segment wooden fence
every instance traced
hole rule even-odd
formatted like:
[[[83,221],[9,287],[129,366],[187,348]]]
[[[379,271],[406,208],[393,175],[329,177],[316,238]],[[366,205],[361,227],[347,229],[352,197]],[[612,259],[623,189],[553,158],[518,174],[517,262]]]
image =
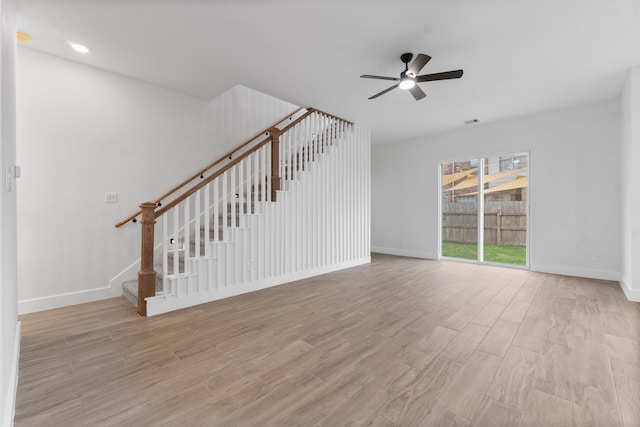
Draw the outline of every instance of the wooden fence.
[[[493,201],[485,202],[484,225],[484,236],[485,244],[494,245],[526,246],[527,205],[525,201]],[[459,203],[443,203],[442,207],[443,225],[442,224],[443,242],[477,243],[477,225],[478,221],[477,214],[478,207],[476,202],[463,202]]]

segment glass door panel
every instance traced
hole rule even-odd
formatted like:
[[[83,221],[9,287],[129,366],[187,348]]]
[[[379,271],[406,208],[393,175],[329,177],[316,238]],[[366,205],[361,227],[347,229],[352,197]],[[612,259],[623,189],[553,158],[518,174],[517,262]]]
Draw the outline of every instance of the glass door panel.
[[[485,164],[483,178],[484,209],[483,220],[483,258],[479,261],[527,266],[527,206],[528,172],[529,168],[528,153],[513,153],[508,155],[488,157],[483,159]]]
[[[454,258],[478,260],[478,204],[477,200],[478,188],[478,160],[472,160],[453,162],[446,162],[441,164],[441,181],[442,185],[441,200],[442,227],[441,234],[441,256]]]

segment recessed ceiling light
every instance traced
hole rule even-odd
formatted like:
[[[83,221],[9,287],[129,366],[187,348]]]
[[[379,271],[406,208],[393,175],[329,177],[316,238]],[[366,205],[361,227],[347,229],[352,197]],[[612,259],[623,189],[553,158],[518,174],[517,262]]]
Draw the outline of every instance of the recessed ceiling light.
[[[19,31],[17,33],[17,40],[22,43],[29,43],[31,40],[30,36],[27,33]]]
[[[77,52],[85,54],[90,52],[89,48],[86,47],[86,46],[73,42],[68,42],[72,49],[73,49]]]

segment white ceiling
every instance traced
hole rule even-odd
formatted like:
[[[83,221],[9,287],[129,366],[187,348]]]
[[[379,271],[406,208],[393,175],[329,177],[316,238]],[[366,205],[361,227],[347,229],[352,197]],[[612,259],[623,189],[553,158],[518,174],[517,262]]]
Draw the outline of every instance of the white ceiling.
[[[619,97],[628,68],[640,65],[640,1],[636,0],[419,0],[82,0],[17,0],[19,29],[32,35],[32,48],[149,82],[209,101],[237,83],[301,106],[311,106],[366,125],[372,130],[373,143],[384,143],[463,127],[462,121],[477,118],[483,123]],[[399,88],[372,101],[366,98],[392,85],[389,81],[359,79],[360,74],[396,76],[405,68],[398,57],[405,52],[424,53],[433,57],[420,74],[464,68],[462,79],[421,83],[428,97],[418,102]],[[86,44],[93,52],[83,56],[70,50],[68,40]]]

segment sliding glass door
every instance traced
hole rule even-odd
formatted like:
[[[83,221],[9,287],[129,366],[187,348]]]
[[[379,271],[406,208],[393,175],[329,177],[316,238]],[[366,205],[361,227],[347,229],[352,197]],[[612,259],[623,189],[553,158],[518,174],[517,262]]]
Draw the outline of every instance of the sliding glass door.
[[[458,161],[441,163],[441,256],[448,258],[473,260],[481,262],[527,266],[528,182],[529,160],[528,153],[523,152]]]

